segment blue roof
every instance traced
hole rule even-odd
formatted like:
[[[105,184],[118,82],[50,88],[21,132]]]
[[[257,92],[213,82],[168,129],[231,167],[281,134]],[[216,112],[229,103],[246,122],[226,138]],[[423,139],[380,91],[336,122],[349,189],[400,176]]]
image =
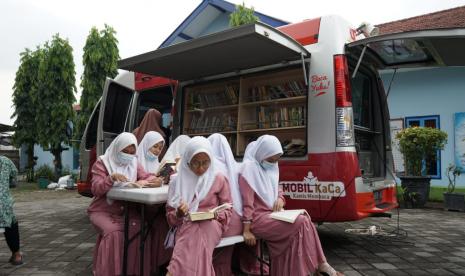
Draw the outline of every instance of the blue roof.
[[[175,30],[159,47],[160,48],[168,46],[172,44],[178,38],[185,40],[189,40],[196,37],[185,34],[184,31],[196,19],[204,13],[208,7],[212,7],[222,13],[227,13],[229,14],[235,11],[236,7],[235,4],[230,3],[226,1],[220,0],[203,0],[197,7]],[[289,22],[266,15],[256,11],[253,13],[258,17],[260,21],[264,23],[274,27],[278,27],[284,25],[289,24]],[[227,29],[227,26],[223,27]]]

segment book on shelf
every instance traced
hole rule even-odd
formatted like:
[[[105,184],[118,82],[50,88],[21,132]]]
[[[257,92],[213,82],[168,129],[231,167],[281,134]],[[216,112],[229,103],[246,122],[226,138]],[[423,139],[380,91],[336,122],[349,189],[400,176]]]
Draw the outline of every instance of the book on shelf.
[[[205,132],[213,132],[232,131],[236,130],[237,126],[237,117],[230,113],[217,114],[213,114],[209,113],[211,114],[207,114],[199,115],[193,114],[188,125],[184,128],[186,132],[194,133]]]
[[[197,221],[213,219],[215,217],[215,213],[224,210],[231,208],[232,208],[232,204],[230,203],[225,203],[223,204],[218,206],[210,210],[206,211],[194,212],[190,212],[188,215],[190,220],[193,221]]]
[[[294,210],[285,210],[273,212],[270,215],[271,218],[282,221],[290,223],[294,223],[298,216],[302,214],[306,214],[308,212],[304,209],[296,209]]]
[[[293,107],[275,107],[259,106],[255,108],[255,114],[256,122],[258,122],[258,129],[269,128],[290,127],[303,126],[305,125],[306,115],[306,110],[303,106]],[[254,124],[250,123],[244,123],[241,125],[243,130],[249,129],[253,129]]]
[[[248,98],[250,102],[259,101],[263,101],[277,99],[297,97],[306,95],[306,86],[303,80],[292,80],[285,82],[281,83],[272,85],[267,85],[255,86],[248,88]]]
[[[189,92],[187,96],[187,106],[190,111],[196,108],[208,108],[213,107],[230,105],[234,105],[238,103],[239,91],[238,86],[234,85],[227,85],[223,87],[219,87],[215,90],[211,91],[194,90]]]

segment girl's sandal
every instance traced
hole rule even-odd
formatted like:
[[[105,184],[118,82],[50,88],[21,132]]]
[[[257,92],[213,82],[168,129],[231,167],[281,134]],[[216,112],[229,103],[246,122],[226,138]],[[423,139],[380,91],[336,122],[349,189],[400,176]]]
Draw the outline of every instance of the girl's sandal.
[[[10,259],[9,260],[9,261],[11,264],[16,266],[24,264],[23,263],[23,256],[21,253],[20,257],[21,256],[19,260],[15,260],[17,259],[13,256],[12,255]]]

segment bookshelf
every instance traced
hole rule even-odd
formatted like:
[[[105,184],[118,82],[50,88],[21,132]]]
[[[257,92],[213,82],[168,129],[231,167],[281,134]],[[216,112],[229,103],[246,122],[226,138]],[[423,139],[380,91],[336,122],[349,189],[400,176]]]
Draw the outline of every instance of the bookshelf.
[[[277,135],[283,146],[285,156],[302,156],[307,154],[306,134],[307,130],[307,87],[304,81],[302,69],[298,68],[292,68],[270,72],[262,72],[227,80],[186,87],[184,93],[183,134],[208,136],[212,133],[221,133],[226,136],[236,156],[242,156],[248,143],[265,134]]]

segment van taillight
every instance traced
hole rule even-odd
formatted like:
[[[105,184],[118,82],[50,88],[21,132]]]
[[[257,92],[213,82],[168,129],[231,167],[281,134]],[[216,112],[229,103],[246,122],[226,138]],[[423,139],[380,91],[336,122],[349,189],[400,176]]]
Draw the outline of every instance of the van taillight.
[[[341,147],[347,147],[355,145],[354,134],[354,127],[353,116],[352,101],[348,68],[346,57],[343,55],[334,55],[334,71],[335,87],[336,109],[336,146]]]
[[[334,67],[335,87],[336,103],[336,107],[348,107],[352,106],[352,101],[350,84],[348,68],[347,61],[345,55],[334,55]]]

